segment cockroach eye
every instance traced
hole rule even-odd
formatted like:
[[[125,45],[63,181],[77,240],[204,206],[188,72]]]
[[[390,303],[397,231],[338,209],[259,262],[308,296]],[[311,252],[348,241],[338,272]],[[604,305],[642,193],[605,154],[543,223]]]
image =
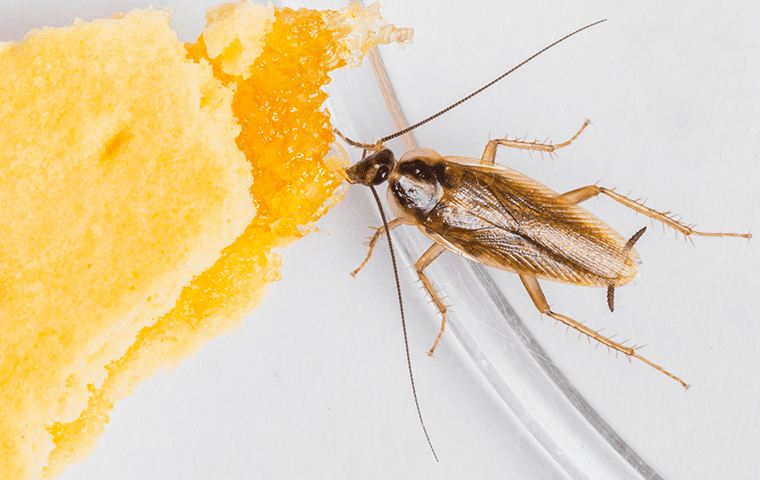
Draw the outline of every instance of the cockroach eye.
[[[386,180],[396,164],[393,152],[389,149],[385,149],[371,156],[373,159],[376,166],[376,173],[372,181],[372,185],[378,185]]]
[[[372,182],[373,185],[378,185],[382,183],[387,179],[389,174],[391,170],[388,166],[384,165],[379,165],[377,168],[377,172]]]

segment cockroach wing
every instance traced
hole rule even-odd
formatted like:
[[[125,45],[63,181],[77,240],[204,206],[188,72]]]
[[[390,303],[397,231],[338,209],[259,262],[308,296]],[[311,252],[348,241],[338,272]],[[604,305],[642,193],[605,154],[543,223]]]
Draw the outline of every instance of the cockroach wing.
[[[543,279],[580,285],[604,287],[625,285],[637,275],[639,258],[635,249],[626,246],[626,239],[594,215],[538,182],[509,168],[459,157],[444,157],[445,173],[439,179],[444,193],[441,199],[418,226],[421,231],[453,252],[485,265]]]

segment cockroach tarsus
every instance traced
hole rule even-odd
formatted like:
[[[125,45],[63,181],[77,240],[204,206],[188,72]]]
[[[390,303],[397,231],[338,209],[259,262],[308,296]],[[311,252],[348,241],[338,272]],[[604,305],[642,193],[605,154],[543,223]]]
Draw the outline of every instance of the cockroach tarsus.
[[[614,311],[614,289],[630,282],[638,272],[639,257],[633,245],[645,232],[646,226],[627,239],[580,206],[582,202],[602,194],[624,206],[672,228],[686,237],[698,236],[751,238],[750,234],[700,232],[667,213],[660,212],[605,187],[590,185],[561,194],[516,171],[495,163],[498,146],[551,154],[572,144],[591,123],[587,120],[570,140],[556,144],[500,139],[488,141],[481,159],[448,156],[444,157],[429,149],[410,149],[397,161],[385,142],[411,131],[466,101],[555,45],[603,20],[583,27],[551,44],[485,86],[427,119],[371,144],[365,144],[348,139],[336,129],[335,133],[350,145],[364,149],[362,159],[346,170],[348,183],[368,186],[372,191],[382,215],[384,226],[377,229],[370,241],[367,257],[351,275],[356,275],[367,263],[377,242],[386,233],[390,244],[390,231],[403,224],[416,226],[435,243],[415,262],[415,269],[422,284],[441,314],[441,327],[429,354],[434,354],[445,328],[447,308],[424,270],[447,249],[476,263],[517,273],[539,312],[624,355],[638,359],[677,381],[686,389],[690,387],[680,378],[637,353],[638,346],[629,347],[551,309],[539,284],[538,279],[607,289],[607,301],[610,311]],[[375,187],[385,181],[389,184],[387,192],[388,205],[396,218],[387,223]],[[407,357],[416,406],[424,430],[424,424],[417,399],[407,345]],[[395,274],[406,343],[406,331],[398,278]]]

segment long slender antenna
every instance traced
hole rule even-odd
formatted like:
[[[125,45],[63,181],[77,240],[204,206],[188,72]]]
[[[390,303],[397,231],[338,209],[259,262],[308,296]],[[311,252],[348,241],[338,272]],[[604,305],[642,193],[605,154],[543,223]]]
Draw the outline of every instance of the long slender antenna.
[[[402,322],[403,332],[408,366],[412,390],[418,415],[423,431],[436,462],[439,461],[423,421],[413,377],[407,333],[401,290],[396,261],[389,228],[379,197],[373,185],[368,185],[372,192],[379,209],[384,226],[390,251],[397,289],[400,310]]]
[[[377,143],[381,144],[387,141],[405,134],[417,128],[442,115],[470,99],[501,80],[510,74],[535,58],[546,51],[567,39],[588,28],[606,21],[605,19],[592,23],[573,32],[565,36],[539,51],[530,57],[497,78],[462,99],[433,115],[411,126],[393,134],[383,138]]]

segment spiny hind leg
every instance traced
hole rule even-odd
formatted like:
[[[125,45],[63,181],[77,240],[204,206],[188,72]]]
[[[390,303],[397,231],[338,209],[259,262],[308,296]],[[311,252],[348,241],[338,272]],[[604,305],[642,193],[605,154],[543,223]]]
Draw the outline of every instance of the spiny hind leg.
[[[528,142],[516,140],[510,140],[506,138],[502,139],[491,140],[488,142],[481,159],[483,163],[492,164],[495,162],[496,151],[498,146],[504,146],[524,150],[546,152],[551,154],[560,148],[568,146],[580,136],[580,135],[591,122],[587,119],[577,133],[569,140],[556,145],[552,144],[547,144],[536,142]]]
[[[572,203],[577,204],[594,197],[600,194],[604,194],[621,204],[648,217],[663,223],[688,237],[692,235],[698,236],[719,237],[732,237],[751,238],[751,234],[699,232],[693,229],[693,225],[687,225],[668,215],[668,213],[662,213],[648,207],[639,202],[617,193],[613,190],[594,185],[590,185],[563,194],[558,198],[563,198]]]
[[[385,232],[385,228],[386,227],[382,226],[375,229],[377,230],[368,243],[368,252],[366,257],[359,267],[350,274],[355,277],[358,273],[368,262],[372,254],[374,248],[376,244],[382,237]],[[388,229],[391,230],[402,224],[401,219],[394,219],[388,223]]]
[[[563,199],[571,203],[575,204],[579,204],[591,198],[595,197],[601,193],[601,187],[597,187],[596,185],[591,185],[593,186],[588,186],[579,188],[565,193],[559,196],[558,199]]]
[[[665,370],[658,365],[639,355],[633,347],[627,347],[608,338],[578,322],[565,316],[552,311],[545,297],[537,280],[533,277],[520,275],[521,280],[537,309],[542,313],[572,328],[606,346],[624,354],[629,357],[634,357],[640,360],[677,381],[687,390],[690,386],[678,377]]]
[[[422,271],[428,266],[446,250],[442,245],[435,243],[425,252],[415,264],[415,268],[419,277],[432,300],[438,309],[442,316],[442,321],[440,330],[434,343],[427,355],[432,356],[441,338],[445,328],[447,308],[438,294],[432,283],[429,279]]]

